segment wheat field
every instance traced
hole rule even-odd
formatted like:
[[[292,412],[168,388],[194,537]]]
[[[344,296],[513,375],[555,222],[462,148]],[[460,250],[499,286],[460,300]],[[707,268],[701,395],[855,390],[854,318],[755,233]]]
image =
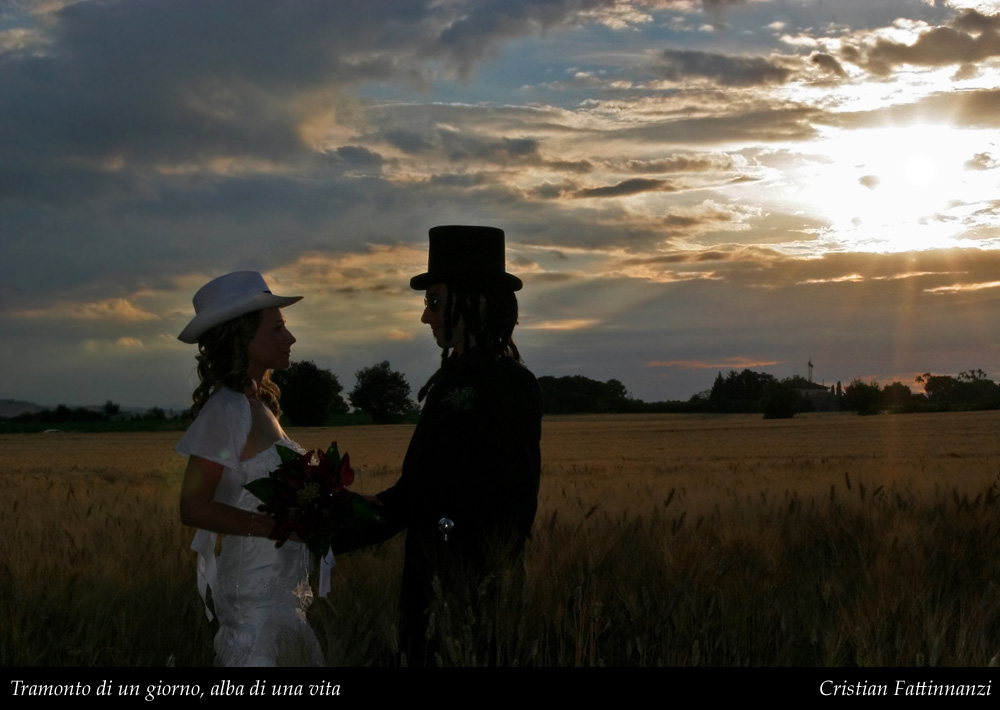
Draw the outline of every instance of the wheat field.
[[[488,596],[438,622],[444,665],[481,665],[492,648],[504,664],[546,666],[782,666],[997,665],[1000,652],[1000,439],[1000,412],[860,417],[842,414],[816,414],[769,422],[752,415],[613,415],[546,418],[543,422],[543,465],[538,517],[526,554],[523,591],[500,599]],[[8,530],[0,539],[0,664],[7,666],[210,665],[212,633],[195,588],[191,532],[178,522],[177,497],[185,460],[173,452],[177,433],[57,434],[1,436],[0,510]],[[402,562],[401,536],[383,546],[338,557],[330,597],[315,601],[309,615],[331,666],[386,665],[395,651],[396,599]],[[333,439],[352,456],[359,492],[375,493],[395,482],[412,426],[291,429],[288,434],[308,448],[324,447]]]

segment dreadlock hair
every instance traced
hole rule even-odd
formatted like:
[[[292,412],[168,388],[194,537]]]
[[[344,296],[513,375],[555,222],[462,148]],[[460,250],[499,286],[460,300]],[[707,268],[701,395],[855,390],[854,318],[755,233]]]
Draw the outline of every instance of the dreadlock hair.
[[[253,390],[258,399],[273,412],[276,418],[280,417],[281,411],[279,403],[280,389],[270,380],[270,371],[265,373],[259,385],[254,382],[248,373],[249,363],[249,347],[261,323],[263,311],[254,311],[217,325],[202,335],[198,342],[197,369],[200,381],[192,396],[191,418],[196,417],[211,395],[222,386],[244,394],[248,388]]]
[[[512,338],[512,333],[518,319],[518,303],[513,291],[500,287],[486,287],[448,282],[447,300],[444,306],[444,338],[451,341],[454,326],[461,321],[464,325],[464,348],[466,352],[474,345],[483,360],[493,361],[506,356],[518,362],[522,362],[519,351]],[[439,376],[440,368],[418,392],[418,401],[422,401]],[[443,348],[441,356],[442,367],[451,353],[449,348]]]

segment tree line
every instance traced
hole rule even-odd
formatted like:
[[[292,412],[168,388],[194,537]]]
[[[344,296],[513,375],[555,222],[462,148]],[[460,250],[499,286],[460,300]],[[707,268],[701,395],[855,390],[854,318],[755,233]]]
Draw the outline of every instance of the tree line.
[[[925,374],[916,377],[914,384],[923,385],[924,393],[914,392],[911,387],[898,381],[883,386],[876,381],[866,382],[856,377],[846,388],[839,382],[827,388],[797,377],[780,380],[771,375],[746,369],[741,372],[731,371],[724,377],[719,373],[710,391],[693,396],[691,403],[706,412],[728,412],[763,413],[765,417],[781,418],[808,411],[852,411],[862,415],[870,415],[885,411],[897,413],[987,409],[1000,409],[1000,385],[990,380],[985,372],[980,369],[962,372],[957,376]]]
[[[334,423],[360,423],[369,421],[380,424],[404,421],[412,418],[418,411],[417,405],[410,397],[411,387],[403,374],[392,369],[387,360],[355,372],[356,384],[347,395],[358,416],[349,415],[349,406],[343,395],[344,390],[337,376],[329,370],[318,367],[313,361],[297,361],[286,370],[272,372],[272,378],[281,390],[282,421],[291,426],[322,426]],[[185,429],[190,422],[190,413],[186,411],[171,417],[162,408],[154,407],[141,414],[124,414],[119,404],[109,400],[100,408],[60,406],[1,419],[0,431],[21,431],[57,428],[71,423],[75,429],[100,430],[111,428],[123,430]]]
[[[845,387],[839,382],[828,387],[811,382],[799,376],[779,379],[769,374],[745,369],[741,371],[731,370],[725,375],[719,372],[710,390],[696,394],[687,400],[647,402],[629,396],[624,385],[614,378],[603,383],[583,376],[539,377],[542,392],[544,412],[548,414],[604,413],[760,413],[766,418],[788,418],[802,412],[823,411],[852,411],[865,416],[882,412],[917,412],[983,409],[1000,409],[1000,385],[990,380],[982,369],[965,371],[956,376],[924,374],[916,378],[914,384],[923,385],[924,393],[914,392],[910,386],[897,381],[887,385],[855,379]]]
[[[607,413],[761,413],[766,418],[787,418],[806,411],[853,411],[866,416],[880,412],[918,412],[1000,408],[1000,385],[992,381],[982,369],[964,371],[955,376],[925,373],[914,379],[925,391],[917,394],[907,385],[897,381],[884,386],[856,378],[844,388],[839,382],[827,388],[796,376],[780,380],[769,374],[746,369],[717,375],[710,390],[696,394],[686,401],[647,402],[630,396],[624,384],[615,378],[603,382],[580,375],[538,377],[545,414]],[[419,411],[406,378],[386,361],[356,371],[354,388],[344,398],[344,389],[336,375],[310,361],[297,361],[286,370],[273,372],[272,378],[282,391],[283,418],[289,426],[321,426],[347,423],[351,406],[364,420],[379,424],[413,421]],[[55,426],[68,423],[96,426],[103,422],[116,422],[125,428],[185,428],[189,420],[186,414],[169,417],[164,410],[156,406],[141,414],[123,415],[119,405],[109,400],[99,409],[63,406],[6,418],[4,428]]]

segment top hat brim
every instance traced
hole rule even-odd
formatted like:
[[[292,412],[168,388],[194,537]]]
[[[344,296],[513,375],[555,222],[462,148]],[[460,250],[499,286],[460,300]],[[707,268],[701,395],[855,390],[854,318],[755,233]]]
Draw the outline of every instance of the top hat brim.
[[[183,342],[191,344],[197,343],[201,336],[216,326],[243,315],[256,311],[272,307],[282,308],[301,301],[303,296],[288,297],[263,292],[252,295],[248,298],[244,296],[237,302],[228,304],[224,303],[212,308],[207,309],[197,314],[194,318],[184,329],[177,338]]]
[[[474,272],[461,274],[451,273],[439,273],[427,272],[411,278],[410,285],[412,290],[424,290],[433,285],[443,283],[449,283],[482,287],[501,287],[511,291],[519,291],[523,285],[522,279],[509,273],[482,275],[478,275]]]

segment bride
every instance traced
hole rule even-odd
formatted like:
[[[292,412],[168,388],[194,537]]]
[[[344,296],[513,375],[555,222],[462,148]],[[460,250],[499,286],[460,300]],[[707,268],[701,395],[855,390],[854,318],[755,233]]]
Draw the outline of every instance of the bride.
[[[189,457],[180,497],[181,522],[199,529],[191,546],[198,554],[198,583],[203,599],[209,586],[220,625],[214,641],[216,666],[320,665],[323,659],[317,640],[305,619],[305,609],[312,597],[308,581],[310,554],[304,543],[288,540],[278,549],[269,537],[275,524],[271,517],[256,511],[260,501],[242,487],[279,466],[278,443],[300,452],[304,450],[289,439],[278,423],[280,390],[270,380],[270,370],[288,368],[291,347],[296,341],[287,328],[280,309],[302,299],[272,295],[260,273],[246,271],[227,274],[204,285],[194,296],[195,317],[178,337],[182,342],[198,344],[198,371],[200,383],[193,395],[192,413],[196,418],[177,445],[177,451]],[[220,553],[216,557],[216,534],[224,535]]]

